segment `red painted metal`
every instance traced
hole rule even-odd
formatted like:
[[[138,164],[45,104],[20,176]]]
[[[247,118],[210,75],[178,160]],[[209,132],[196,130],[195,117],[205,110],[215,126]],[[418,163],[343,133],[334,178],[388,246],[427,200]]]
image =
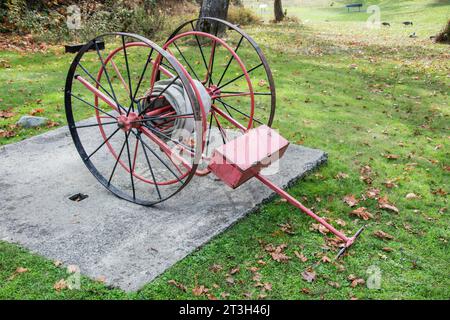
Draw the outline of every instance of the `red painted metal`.
[[[236,188],[254,176],[266,167],[283,156],[289,144],[290,143],[274,130],[264,125],[257,128],[249,130],[245,134],[238,137],[215,149],[208,167],[217,176],[228,185],[233,188]]]

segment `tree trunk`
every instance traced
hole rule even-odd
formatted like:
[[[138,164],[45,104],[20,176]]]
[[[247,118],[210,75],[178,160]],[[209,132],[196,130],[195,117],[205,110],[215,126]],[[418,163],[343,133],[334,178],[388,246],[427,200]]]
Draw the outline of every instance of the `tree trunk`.
[[[282,0],[275,0],[274,2],[274,6],[275,22],[281,22],[284,18],[285,17],[282,6]]]
[[[226,20],[227,18],[229,3],[230,0],[203,0],[200,11],[199,18],[206,17],[212,17],[221,19]],[[202,20],[199,20],[197,24],[197,30],[208,33],[222,35],[225,31],[225,26],[222,24],[214,22]]]

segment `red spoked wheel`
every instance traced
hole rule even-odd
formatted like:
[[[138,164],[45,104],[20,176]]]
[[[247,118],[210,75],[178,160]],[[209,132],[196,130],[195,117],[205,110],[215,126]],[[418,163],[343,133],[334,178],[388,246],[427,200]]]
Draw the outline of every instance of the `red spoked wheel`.
[[[91,41],[82,48],[73,61],[66,81],[65,98],[66,113],[70,131],[78,151],[87,167],[106,188],[118,196],[129,201],[143,205],[151,205],[167,199],[180,191],[190,180],[195,173],[202,154],[204,142],[203,135],[206,127],[205,112],[198,86],[180,63],[157,45],[147,39],[136,35],[124,33],[113,33],[103,35]],[[104,42],[108,56],[102,53],[98,44],[100,40]],[[160,63],[164,58],[165,66]]]
[[[271,126],[274,117],[276,100],[275,86],[270,68],[260,48],[250,36],[238,27],[226,21],[214,18],[203,18],[187,22],[179,27],[169,38],[163,48],[179,61],[191,75],[195,79],[203,84],[212,99],[212,107],[208,116],[208,124],[205,134],[205,149],[203,153],[203,160],[197,173],[201,175],[209,173],[206,167],[210,154],[215,148],[241,132],[235,128],[246,130],[264,124]],[[200,25],[209,32],[196,31]]]

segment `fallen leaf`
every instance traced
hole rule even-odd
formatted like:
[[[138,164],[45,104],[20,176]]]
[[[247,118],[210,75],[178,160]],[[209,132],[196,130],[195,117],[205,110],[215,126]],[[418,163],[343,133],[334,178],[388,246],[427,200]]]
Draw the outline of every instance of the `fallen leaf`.
[[[7,109],[9,110],[0,110],[0,118],[6,118],[4,119],[13,117],[17,114],[15,112],[9,111],[12,109]]]
[[[359,285],[363,285],[365,284],[365,280],[361,278],[357,278],[352,281],[350,286],[353,288],[354,288]]]
[[[14,271],[19,274],[24,273],[30,271],[26,268],[23,267],[19,267]]]
[[[311,290],[310,292],[310,289],[306,288],[302,288],[301,291],[303,294],[310,294]]]
[[[264,283],[263,288],[263,289],[268,291],[272,291],[272,284],[270,283]]]
[[[304,253],[299,253],[298,251],[294,251],[294,253],[297,257],[299,259],[303,262],[307,262],[308,260],[308,258],[307,257],[302,254]]]
[[[64,263],[60,262],[62,261],[56,260],[52,263],[57,267],[58,267],[62,265]]]
[[[76,265],[71,265],[67,266],[67,272],[70,273],[74,273],[79,272],[79,267]]]
[[[346,179],[350,176],[348,174],[341,172],[340,172],[334,177],[339,180],[342,179]]]
[[[265,248],[267,252],[271,255],[272,259],[278,262],[287,262],[290,258],[283,252],[284,250],[287,246],[286,244],[282,244],[276,247],[270,244],[265,247]]]
[[[353,207],[357,204],[358,204],[359,201],[354,197],[356,196],[349,194],[351,195],[346,195],[343,199],[344,202],[351,207]]]
[[[0,129],[0,138],[3,138],[7,137],[5,138],[13,137],[15,136],[15,132],[11,130],[6,130]]]
[[[33,109],[32,112],[31,110],[29,114],[33,116],[37,115],[35,114],[40,114],[44,112],[45,110],[42,108],[35,108],[37,109]]]
[[[437,189],[432,191],[432,194],[436,195],[445,196],[447,195],[447,193],[444,189],[440,188]]]
[[[374,217],[373,216],[369,211],[368,211],[366,207],[361,207],[359,208],[354,210],[349,213],[363,219],[364,220],[368,220]]]
[[[379,230],[378,230],[373,233],[374,235],[375,236],[381,239],[386,240],[393,240],[394,238],[393,236],[383,231]]]
[[[262,79],[262,81],[261,79],[258,83],[258,86],[263,87],[266,85],[266,81]]]
[[[385,154],[384,156],[386,159],[393,160],[399,159],[399,156],[394,154]]]
[[[247,269],[253,273],[257,272],[259,269],[258,267],[250,267]]]
[[[225,281],[229,284],[231,285],[235,283],[235,281],[233,277],[230,276],[226,278]]]
[[[391,252],[394,250],[392,248],[388,247],[383,247],[382,250],[386,252]]]
[[[259,294],[258,297],[258,299],[264,299],[268,296],[264,294],[263,294]]]
[[[336,288],[340,288],[341,286],[339,283],[331,281],[329,281],[328,284],[329,285],[332,287]]]
[[[338,218],[337,220],[336,218],[336,224],[340,225],[341,226],[346,226],[346,222],[343,220]]]
[[[371,188],[366,191],[366,196],[371,199],[374,199],[378,197],[380,193],[380,189],[375,188]]]
[[[208,293],[207,296],[208,300],[218,300],[217,297],[216,297],[212,294]]]
[[[383,196],[385,197],[380,197],[378,200],[378,205],[380,209],[383,209],[395,212],[395,213],[399,213],[399,210],[394,205],[390,203],[387,197],[388,196]]]
[[[47,121],[47,127],[50,128],[55,127],[61,125],[57,122],[53,121]]]
[[[237,267],[235,268],[234,268],[230,270],[230,274],[233,275],[239,272],[241,270],[239,269],[241,268]]]
[[[224,268],[220,265],[218,264],[214,264],[208,269],[211,271],[215,273],[216,273],[222,270]]]
[[[316,278],[316,274],[314,270],[310,268],[302,272],[302,277],[305,281],[309,282],[313,282]]]
[[[57,291],[59,292],[60,291],[68,288],[68,284],[65,279],[60,279],[59,281],[54,284],[53,288]]]
[[[328,256],[324,255],[321,259],[322,262],[325,263],[330,263],[332,261]]]
[[[409,200],[412,199],[417,199],[420,197],[414,193],[409,193],[404,197]]]
[[[388,188],[392,188],[397,187],[397,184],[392,180],[388,180],[382,183]]]
[[[221,298],[225,299],[230,296],[230,294],[226,292],[223,292],[220,294]]]
[[[192,291],[195,296],[199,296],[208,292],[208,289],[206,288],[202,285],[201,286],[197,286],[192,289]]]
[[[106,281],[106,277],[102,275],[98,276],[95,280],[97,282],[101,283],[105,283]]]
[[[325,235],[329,233],[330,232],[326,227],[321,224],[317,224],[313,223],[311,225],[311,230],[315,230],[320,232],[321,234]]]
[[[172,285],[185,292],[187,292],[187,287],[184,285],[172,279],[168,281],[168,284]]]
[[[279,224],[281,231],[282,231],[287,234],[292,235],[294,234],[293,228],[291,224],[287,223],[283,224]]]

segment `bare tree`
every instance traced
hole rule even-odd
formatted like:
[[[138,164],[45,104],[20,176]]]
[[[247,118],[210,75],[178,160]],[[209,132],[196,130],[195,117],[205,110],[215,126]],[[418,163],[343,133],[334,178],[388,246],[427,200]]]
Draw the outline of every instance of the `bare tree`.
[[[282,4],[282,0],[275,0],[274,3],[274,10],[275,20],[276,22],[280,22],[284,19],[285,15],[283,11]]]
[[[199,18],[206,17],[212,17],[221,19],[226,20],[228,12],[229,4],[230,0],[203,0],[201,6]],[[209,21],[202,20],[200,19],[197,25],[197,29],[204,32],[222,34],[225,30],[225,25]]]

